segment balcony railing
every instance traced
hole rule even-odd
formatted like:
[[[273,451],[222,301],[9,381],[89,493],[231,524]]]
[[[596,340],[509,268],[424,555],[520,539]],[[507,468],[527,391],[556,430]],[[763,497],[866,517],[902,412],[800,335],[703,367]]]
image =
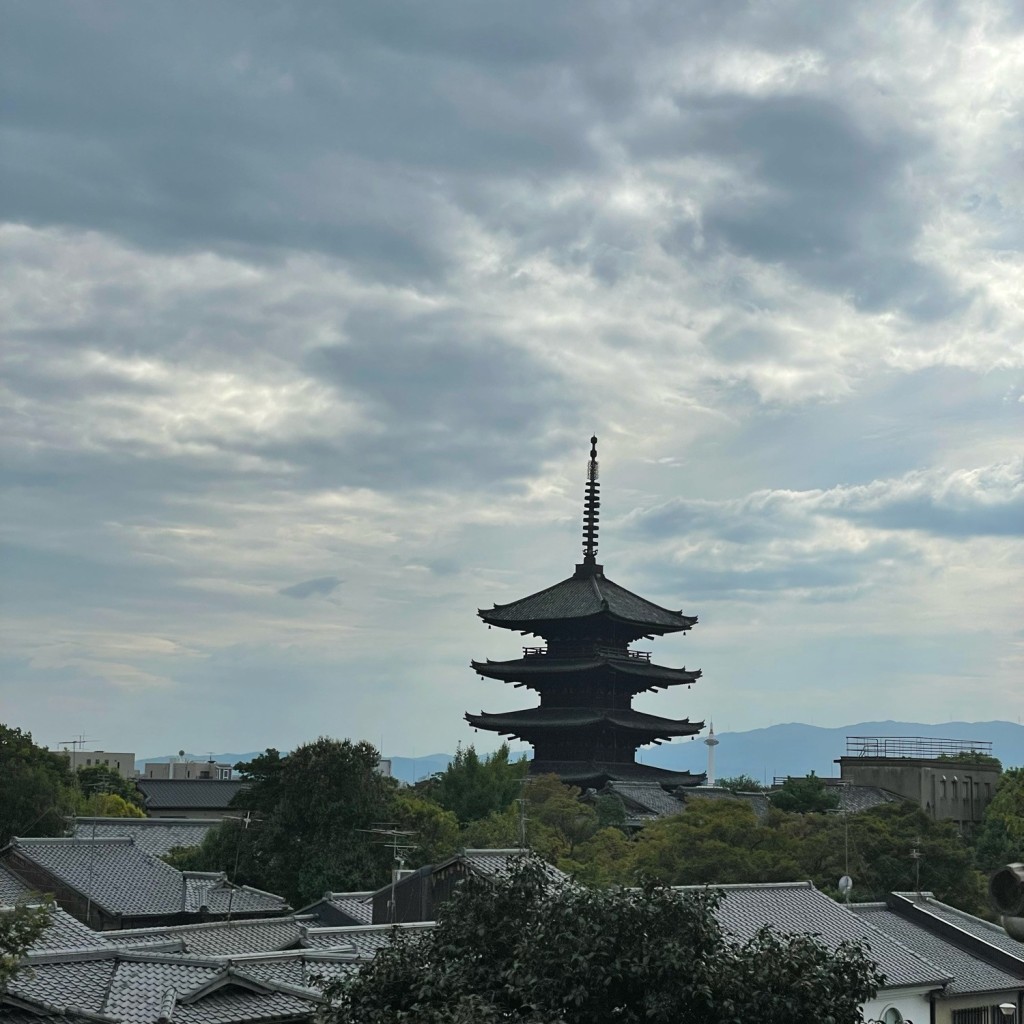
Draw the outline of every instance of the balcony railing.
[[[523,647],[523,658],[528,659],[542,657],[549,657],[559,660],[592,657],[604,657],[625,660],[635,660],[649,663],[651,659],[651,652],[599,646],[582,646],[573,648],[562,647],[553,655],[548,647]]]

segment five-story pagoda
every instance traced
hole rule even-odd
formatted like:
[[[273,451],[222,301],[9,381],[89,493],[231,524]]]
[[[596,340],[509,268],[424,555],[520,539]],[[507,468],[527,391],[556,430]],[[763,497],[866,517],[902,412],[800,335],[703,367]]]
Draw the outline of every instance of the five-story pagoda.
[[[609,580],[596,559],[600,510],[596,437],[592,437],[585,492],[583,560],[570,578],[523,599],[477,612],[487,624],[543,638],[546,646],[523,648],[523,658],[507,661],[470,662],[479,675],[534,689],[540,696],[540,706],[525,710],[464,716],[472,726],[525,740],[535,747],[531,773],[557,773],[566,783],[599,788],[609,781],[656,781],[667,787],[697,785],[705,776],[671,771],[636,763],[636,749],[645,744],[698,733],[705,723],[663,718],[633,710],[632,697],[639,693],[697,681],[701,670],[675,669],[652,664],[649,653],[630,648],[636,640],[690,630],[698,619],[655,605]]]

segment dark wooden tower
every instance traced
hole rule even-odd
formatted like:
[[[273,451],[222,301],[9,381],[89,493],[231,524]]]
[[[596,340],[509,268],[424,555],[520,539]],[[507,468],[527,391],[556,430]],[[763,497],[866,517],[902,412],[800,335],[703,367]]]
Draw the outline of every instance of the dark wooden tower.
[[[699,733],[705,723],[663,718],[638,712],[631,707],[634,694],[697,681],[701,670],[675,669],[652,664],[649,652],[631,649],[636,640],[690,630],[698,618],[657,606],[607,579],[597,557],[600,506],[596,438],[592,436],[584,503],[583,559],[572,576],[555,585],[517,601],[477,613],[489,625],[543,638],[545,646],[523,648],[523,657],[512,661],[470,662],[478,675],[534,689],[540,696],[540,706],[525,710],[464,716],[472,726],[528,741],[534,748],[533,773],[556,772],[566,783],[597,788],[609,781],[656,781],[667,787],[699,784],[705,776],[661,769],[636,763],[636,750],[641,745]]]

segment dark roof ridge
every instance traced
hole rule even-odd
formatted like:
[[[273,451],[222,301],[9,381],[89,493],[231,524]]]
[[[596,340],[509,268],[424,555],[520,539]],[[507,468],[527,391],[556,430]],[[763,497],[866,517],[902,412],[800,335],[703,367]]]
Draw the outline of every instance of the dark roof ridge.
[[[50,1013],[62,1016],[69,1015],[75,1018],[80,1018],[102,1022],[106,1024],[123,1024],[122,1018],[112,1016],[71,1006],[54,1004],[37,996],[30,997],[9,992],[0,993],[0,997],[8,1004],[18,1008],[40,1009]]]
[[[56,844],[63,845],[103,844],[114,845],[135,845],[134,837],[127,836],[85,836],[35,837],[18,837],[14,836],[8,846],[35,846]]]
[[[993,966],[1024,978],[1024,945],[1020,956],[996,945],[956,924],[928,911],[925,903],[912,899],[912,894],[891,892],[887,901],[888,908],[906,919],[918,924],[935,935],[949,941]],[[960,911],[960,916],[970,917],[977,921],[983,920]]]
[[[126,824],[131,827],[148,826],[214,825],[220,825],[223,819],[215,818],[189,818],[185,817],[139,818],[131,818],[100,816],[75,816],[72,821],[102,824]],[[136,781],[169,781],[167,780],[132,780]],[[172,780],[176,781],[192,781],[190,780]],[[198,781],[211,781],[209,780],[194,780]]]
[[[307,933],[321,935],[342,932],[358,932],[363,933],[371,931],[378,931],[396,928],[402,929],[434,927],[435,921],[427,922],[394,922],[370,924],[339,926],[328,926],[320,928],[308,928]],[[390,889],[390,884],[383,888]]]
[[[269,924],[280,925],[286,923],[317,919],[315,914],[295,914],[276,917],[256,918],[237,918],[230,920],[220,920],[174,925],[152,926],[136,929],[105,930],[102,934],[119,938],[184,931],[191,932],[236,927]]]

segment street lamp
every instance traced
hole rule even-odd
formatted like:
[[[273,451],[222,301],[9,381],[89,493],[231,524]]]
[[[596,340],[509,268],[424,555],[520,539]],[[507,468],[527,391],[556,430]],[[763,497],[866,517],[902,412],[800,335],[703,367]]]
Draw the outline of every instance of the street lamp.
[[[1016,1015],[1016,1005],[1008,1002],[999,1004],[998,1008],[1004,1019],[1008,1021]]]

